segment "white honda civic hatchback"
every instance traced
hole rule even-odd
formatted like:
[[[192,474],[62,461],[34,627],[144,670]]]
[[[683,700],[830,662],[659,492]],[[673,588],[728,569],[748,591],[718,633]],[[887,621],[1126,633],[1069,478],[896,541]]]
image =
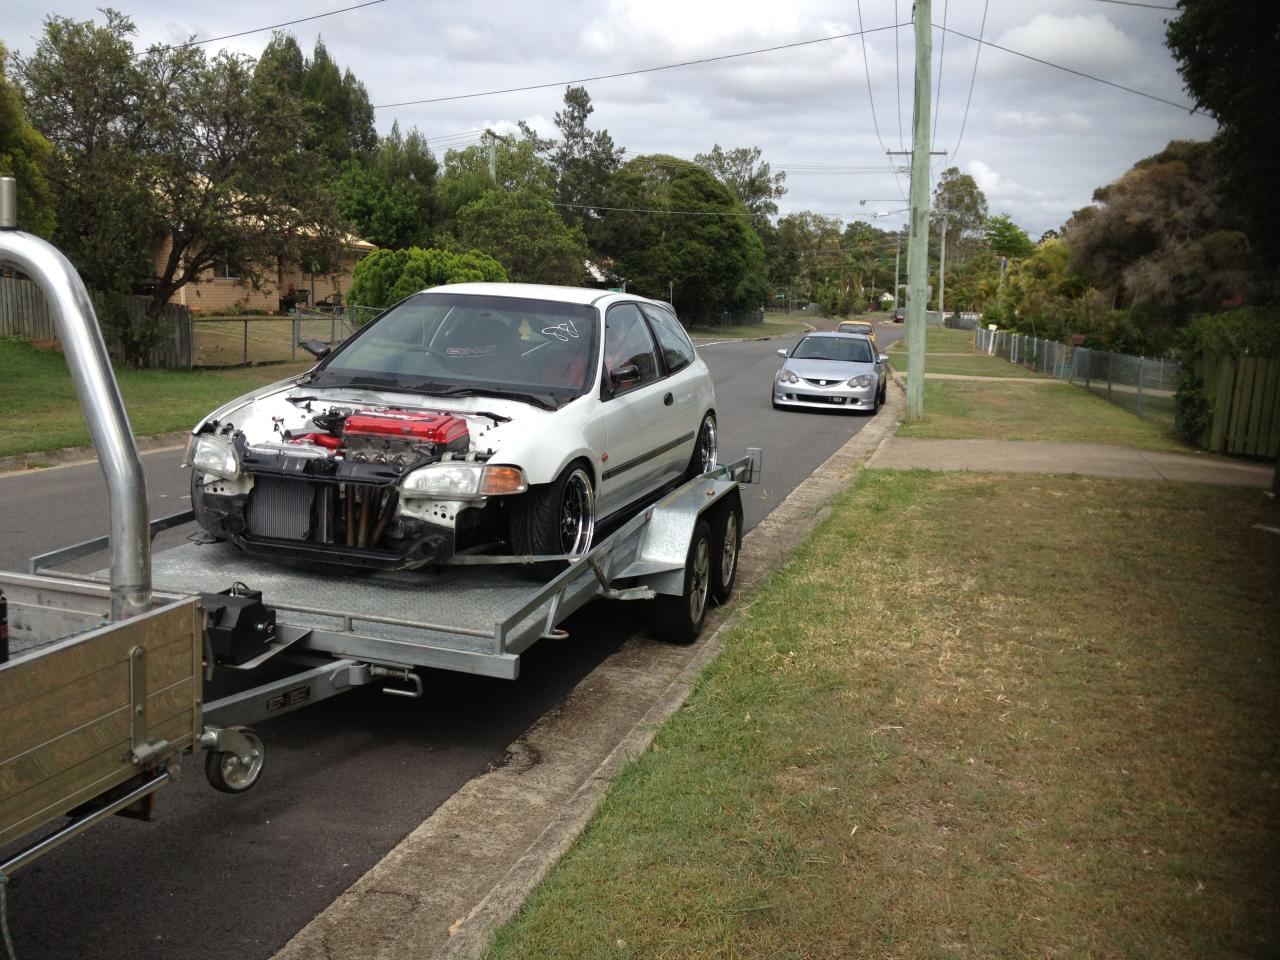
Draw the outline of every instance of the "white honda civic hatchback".
[[[187,453],[195,518],[207,533],[255,554],[390,569],[435,564],[461,552],[573,557],[588,552],[599,522],[715,466],[718,440],[711,378],[669,305],[637,296],[586,289],[518,284],[472,283],[427,289],[388,309],[298,378],[274,384],[223,405],[192,431]]]

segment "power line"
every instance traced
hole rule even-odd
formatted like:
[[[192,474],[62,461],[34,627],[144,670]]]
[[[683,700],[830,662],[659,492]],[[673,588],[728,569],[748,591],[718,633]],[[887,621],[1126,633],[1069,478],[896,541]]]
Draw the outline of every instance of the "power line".
[[[985,31],[985,23],[987,16],[989,0],[984,0],[984,9],[979,34],[975,51],[975,58],[970,85],[956,146],[951,155],[951,159],[954,165],[963,136],[972,99],[979,59],[983,44],[982,38]]]
[[[857,8],[859,23],[859,34],[861,40],[868,95],[875,132],[882,151],[887,151],[879,131],[874,104],[874,99],[870,79],[865,37],[866,32],[863,25],[861,6],[861,0],[857,0]]]
[[[1169,6],[1137,2],[1134,0],[1095,0],[1095,2],[1104,2],[1128,6],[1176,12],[1178,8]]]
[[[386,0],[366,0],[366,2],[322,13],[271,25],[238,32],[222,36],[200,40],[192,40],[187,42],[166,47],[165,49],[182,49],[193,46],[206,44],[276,29],[352,11],[384,2]]]
[[[948,32],[1019,57],[1026,59],[1139,96],[1169,105],[1193,114],[1205,114],[1202,110],[1108,80],[1071,68],[999,45],[990,41],[983,40],[951,28],[946,28]]]
[[[934,107],[935,112],[931,136],[931,142],[936,141],[936,131],[940,108],[943,70],[945,63],[946,24],[949,6],[949,0],[944,0],[944,5],[942,27],[942,37],[939,54],[938,78],[936,88]]]
[[[865,37],[867,32],[864,27],[861,8],[861,0],[857,0],[857,8],[859,27],[859,34],[861,41],[868,97],[873,121],[873,125],[878,142],[883,152],[888,152],[880,133],[874,105],[874,98],[870,78]],[[890,159],[890,168],[894,175],[895,184],[900,194],[903,194],[901,183],[896,168]],[[897,25],[895,15],[895,43]]]
[[[746,51],[596,76],[509,88],[375,105],[373,109],[386,109],[405,106],[426,104],[545,89],[656,72],[687,66],[698,65],[823,43],[863,35],[860,31]],[[871,29],[865,33],[873,33],[897,28],[902,24],[895,24]]]

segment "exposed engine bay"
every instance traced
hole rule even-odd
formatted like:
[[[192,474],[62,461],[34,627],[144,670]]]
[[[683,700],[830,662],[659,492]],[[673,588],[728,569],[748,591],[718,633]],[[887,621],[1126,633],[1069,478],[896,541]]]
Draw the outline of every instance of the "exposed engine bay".
[[[446,559],[458,550],[501,538],[505,529],[499,497],[491,503],[490,495],[523,492],[527,487],[518,468],[487,468],[488,448],[476,449],[469,419],[447,412],[361,405],[321,406],[310,398],[296,398],[293,416],[272,417],[271,439],[252,439],[231,421],[211,420],[194,436],[187,460],[193,465],[192,500],[197,521],[212,536],[229,539],[248,552],[382,568],[415,567]],[[483,413],[491,428],[508,418]]]

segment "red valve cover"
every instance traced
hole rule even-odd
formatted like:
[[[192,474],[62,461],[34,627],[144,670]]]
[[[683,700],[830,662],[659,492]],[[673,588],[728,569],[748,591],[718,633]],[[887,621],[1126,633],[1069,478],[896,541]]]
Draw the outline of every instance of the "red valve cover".
[[[432,413],[392,409],[387,409],[371,413],[353,414],[346,419],[343,429],[343,438],[360,437],[372,437],[424,443],[432,443],[450,449],[466,448],[469,437],[467,421],[446,413]]]

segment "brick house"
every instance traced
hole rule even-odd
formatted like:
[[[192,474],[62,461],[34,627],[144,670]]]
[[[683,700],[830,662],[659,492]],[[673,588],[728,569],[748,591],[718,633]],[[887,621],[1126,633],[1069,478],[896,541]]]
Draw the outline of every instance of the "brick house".
[[[337,271],[314,275],[307,273],[299,263],[286,260],[279,262],[274,270],[267,266],[256,288],[248,279],[232,275],[222,264],[202,273],[198,280],[181,287],[169,301],[186,306],[195,314],[248,313],[276,313],[282,310],[282,299],[288,299],[291,292],[302,303],[332,302],[336,293],[344,303],[352,282],[355,263],[376,249],[375,245],[355,237],[347,237]],[[153,257],[158,273],[169,257],[171,242],[166,240]]]

